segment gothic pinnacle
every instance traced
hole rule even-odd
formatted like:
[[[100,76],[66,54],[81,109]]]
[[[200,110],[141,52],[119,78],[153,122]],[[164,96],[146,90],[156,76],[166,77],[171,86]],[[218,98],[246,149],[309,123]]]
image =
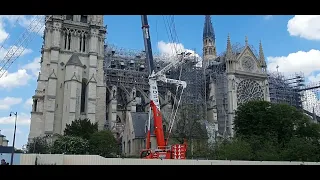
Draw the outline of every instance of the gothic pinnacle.
[[[262,45],[261,41],[260,40],[259,47],[259,58],[262,65],[265,66],[265,59]]]
[[[228,32],[227,43],[227,54],[228,56],[232,54],[232,49],[230,37],[230,35]]]
[[[249,37],[245,36],[245,45],[248,46],[248,38]]]

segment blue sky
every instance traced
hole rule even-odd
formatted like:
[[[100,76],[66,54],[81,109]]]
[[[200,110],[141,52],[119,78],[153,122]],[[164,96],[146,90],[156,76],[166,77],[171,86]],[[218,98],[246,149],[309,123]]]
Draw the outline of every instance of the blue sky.
[[[283,72],[288,75],[300,71],[304,72],[308,81],[318,82],[320,79],[320,54],[319,47],[320,34],[319,30],[320,16],[223,16],[213,15],[212,20],[216,36],[216,44],[218,54],[226,49],[227,35],[230,34],[231,42],[244,44],[245,36],[248,36],[249,43],[258,49],[259,41],[262,41],[264,52],[268,62],[268,69],[271,71],[276,71],[276,66],[279,65],[279,71]],[[13,133],[13,118],[8,117],[11,111],[18,111],[18,118],[16,147],[21,148],[27,141],[27,137],[29,132],[31,100],[37,85],[36,79],[39,71],[40,49],[42,45],[41,31],[40,33],[33,33],[34,38],[29,44],[27,48],[8,70],[7,74],[0,79],[0,127],[1,133],[7,136],[11,145]],[[169,53],[172,47],[171,40],[166,30],[166,24],[171,23],[174,17],[174,26],[170,24],[171,30],[174,27],[176,34],[176,43],[180,43],[180,47],[191,50],[202,56],[202,36],[204,21],[204,16],[187,15],[189,16],[149,16],[150,31],[153,49],[155,53]],[[140,50],[144,48],[142,36],[141,23],[140,16],[109,16],[104,16],[104,24],[107,25],[107,37],[106,42],[123,48]],[[20,16],[17,22],[17,16],[0,16],[0,45],[9,33],[8,39],[0,50],[0,61],[2,60],[7,49],[14,44],[22,32],[26,30],[33,16]]]

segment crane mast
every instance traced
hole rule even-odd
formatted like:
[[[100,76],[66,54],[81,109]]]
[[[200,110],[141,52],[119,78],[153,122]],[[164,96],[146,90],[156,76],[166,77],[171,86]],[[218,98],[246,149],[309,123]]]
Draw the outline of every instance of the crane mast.
[[[154,117],[154,121],[155,133],[158,147],[165,148],[166,144],[164,136],[162,121],[162,119],[160,111],[160,104],[159,100],[158,93],[157,79],[153,76],[154,74],[154,64],[152,50],[150,35],[149,30],[149,26],[148,22],[147,15],[142,15],[141,17],[144,42],[146,56],[146,60],[148,64],[149,78],[149,95],[150,101],[149,116],[147,126],[146,148],[146,149],[150,149],[151,147],[150,134],[151,136],[151,113],[153,113]]]
[[[148,22],[147,15],[141,15],[142,29],[143,30],[144,42],[146,56],[147,64],[148,62],[148,67],[149,75],[151,75],[154,70],[154,67],[153,56],[151,42],[149,30],[149,26]]]
[[[180,80],[170,79],[166,78],[165,73],[172,68],[182,63],[185,58],[185,53],[182,53],[181,60],[180,58],[176,61],[172,62],[160,71],[156,73],[154,71],[154,64],[150,37],[148,20],[146,15],[141,15],[142,26],[144,42],[146,57],[146,61],[148,65],[149,79],[149,96],[150,100],[149,117],[147,125],[146,142],[146,150],[141,151],[141,158],[159,158],[172,159],[174,155],[174,159],[185,159],[185,154],[186,146],[178,144],[179,145],[173,145],[172,149],[168,149],[168,143],[164,136],[162,117],[162,114],[160,110],[160,106],[158,90],[157,81],[162,81],[166,83],[174,84],[179,87],[186,88],[186,82]],[[151,117],[151,113],[153,114],[154,122],[154,130],[156,137],[157,144],[157,148],[156,152],[152,153],[150,149],[151,147],[150,135]],[[182,149],[182,156],[181,153],[181,147]]]

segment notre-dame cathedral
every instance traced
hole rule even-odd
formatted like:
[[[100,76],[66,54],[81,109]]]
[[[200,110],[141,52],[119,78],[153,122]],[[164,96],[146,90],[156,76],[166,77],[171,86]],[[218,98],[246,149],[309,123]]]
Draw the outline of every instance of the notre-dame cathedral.
[[[37,80],[38,84],[33,99],[29,140],[35,137],[46,135],[63,134],[66,125],[79,118],[88,118],[93,122],[97,122],[100,130],[107,128],[113,131],[117,136],[122,147],[122,152],[127,155],[136,155],[145,145],[145,129],[148,116],[148,73],[144,53],[126,56],[114,49],[104,42],[107,30],[103,21],[103,15],[53,15],[51,19],[46,22],[44,37],[44,43],[42,48],[41,69]],[[204,107],[204,115],[202,120],[209,137],[228,137],[233,136],[232,125],[235,111],[238,105],[252,99],[270,100],[266,64],[261,43],[259,45],[259,53],[255,51],[246,38],[243,45],[232,44],[230,36],[226,37],[226,49],[217,56],[216,37],[210,16],[206,14],[203,35],[203,50],[202,67],[196,67],[196,61],[184,65],[181,80],[187,81],[188,85],[183,95],[183,103]],[[161,108],[165,119],[169,119],[176,100],[176,92],[166,84],[160,83],[159,87]],[[155,58],[157,69],[164,67],[167,63]],[[177,78],[176,69],[168,74],[168,77]],[[153,136],[152,147],[156,147],[156,142]]]

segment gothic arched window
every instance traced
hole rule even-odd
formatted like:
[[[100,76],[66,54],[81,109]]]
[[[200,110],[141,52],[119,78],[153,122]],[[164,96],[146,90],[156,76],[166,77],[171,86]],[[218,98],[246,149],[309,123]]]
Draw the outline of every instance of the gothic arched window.
[[[87,92],[86,94],[87,86],[87,79],[83,78],[82,81],[81,97],[81,104],[80,108],[81,106],[80,112],[85,112],[85,104],[86,98]]]
[[[73,21],[73,15],[66,15],[66,20],[70,20]]]
[[[88,18],[87,15],[81,15],[80,20],[80,22],[85,23],[87,23]]]

